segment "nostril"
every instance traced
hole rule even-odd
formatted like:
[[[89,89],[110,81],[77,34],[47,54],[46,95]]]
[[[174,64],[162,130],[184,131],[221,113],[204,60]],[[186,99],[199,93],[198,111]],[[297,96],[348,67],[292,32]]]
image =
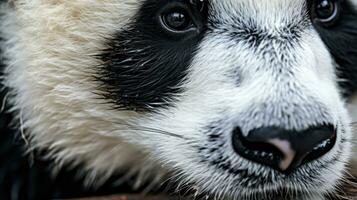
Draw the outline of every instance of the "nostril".
[[[243,136],[243,134],[240,128],[236,128],[234,131],[233,136],[233,146],[236,152],[243,157],[249,160],[259,163],[267,165],[274,168],[279,165],[280,162],[284,155],[277,147],[269,143],[249,140],[249,138]]]
[[[318,128],[313,128],[311,134],[314,138],[314,140],[320,140],[320,141],[315,144],[312,144],[313,148],[305,155],[301,161],[302,164],[315,160],[330,151],[334,146],[336,142],[337,138],[337,130],[331,125],[327,126],[325,126]],[[317,137],[315,137],[324,133],[330,133],[329,135],[327,134],[321,139]]]
[[[324,125],[322,126],[314,127],[301,131],[287,130],[275,127],[265,127],[256,129],[249,132],[248,136],[244,136],[240,128],[236,128],[233,132],[233,147],[239,155],[247,159],[273,168],[284,172],[288,172],[306,163],[317,159],[331,150],[336,142],[337,135],[336,130],[333,125]]]

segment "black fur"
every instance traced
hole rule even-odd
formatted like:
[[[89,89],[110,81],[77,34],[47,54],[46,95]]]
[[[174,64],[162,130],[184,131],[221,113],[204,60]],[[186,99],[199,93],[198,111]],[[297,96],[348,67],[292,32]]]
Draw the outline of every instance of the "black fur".
[[[197,47],[202,38],[203,32],[198,36],[175,39],[162,32],[153,19],[155,12],[163,5],[164,0],[147,0],[139,11],[139,15],[129,27],[116,35],[114,40],[109,40],[108,48],[104,50],[100,57],[105,63],[104,69],[98,78],[105,84],[101,85],[106,89],[107,93],[103,94],[105,98],[110,98],[120,107],[127,109],[147,109],[167,104],[175,94],[180,92],[179,84],[185,79],[186,72]],[[12,115],[1,110],[0,115],[0,200],[27,200],[69,198],[127,192],[131,191],[130,184],[115,187],[112,183],[117,179],[115,177],[98,190],[82,188],[83,179],[75,179],[78,169],[65,168],[55,177],[51,177],[53,162],[40,159],[39,152],[33,152],[33,154],[25,155],[25,145],[16,129],[11,128]],[[348,96],[357,90],[357,13],[349,2],[345,1],[343,5],[343,17],[336,26],[327,28],[316,24],[317,29],[326,45],[327,45],[339,66],[339,76],[347,81],[340,82],[341,87],[345,90],[344,94]],[[0,108],[7,91],[3,89],[0,93]],[[0,59],[0,72],[4,68]],[[230,166],[221,166],[225,169]]]
[[[163,30],[159,22],[157,14],[163,6],[168,3],[167,1],[147,0],[142,6],[137,15],[129,27],[119,33],[112,39],[108,43],[108,47],[100,56],[105,65],[104,69],[99,77],[100,81],[104,82],[104,86],[101,90],[107,91],[104,95],[105,99],[110,99],[114,101],[117,106],[131,110],[146,110],[156,107],[167,106],[174,95],[181,92],[180,85],[185,79],[186,73],[196,49],[202,37],[203,33],[194,35],[186,34],[174,37]]]
[[[0,200],[32,200],[53,199],[74,198],[81,197],[98,196],[112,194],[134,192],[129,185],[133,184],[129,182],[124,185],[114,185],[117,180],[118,176],[115,176],[101,187],[96,189],[90,188],[85,188],[83,185],[84,179],[78,177],[78,172],[81,172],[79,167],[75,169],[64,167],[57,176],[53,176],[52,173],[54,166],[54,162],[47,160],[41,159],[41,155],[46,155],[46,152],[39,153],[34,151],[32,154],[25,154],[25,150],[26,146],[24,141],[20,136],[19,132],[11,128],[12,115],[4,112],[0,110]],[[0,92],[0,102],[2,102],[6,91]]]
[[[342,8],[342,14],[336,24],[330,27],[326,27],[321,24],[317,23],[315,25],[322,39],[329,49],[334,58],[338,65],[338,76],[341,80],[339,82],[344,94],[347,98],[357,92],[357,9],[352,5],[351,0],[345,0],[341,2]]]

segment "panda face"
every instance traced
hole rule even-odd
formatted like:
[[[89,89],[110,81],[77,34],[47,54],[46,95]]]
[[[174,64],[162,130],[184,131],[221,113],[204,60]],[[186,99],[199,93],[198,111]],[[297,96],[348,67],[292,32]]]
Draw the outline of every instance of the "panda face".
[[[357,88],[357,12],[353,0],[284,0],[280,1],[246,0],[169,0],[90,0],[85,3],[78,1],[28,1],[16,0],[15,4],[16,18],[16,34],[3,33],[9,41],[5,49],[9,61],[4,84],[11,89],[11,102],[18,115],[21,127],[36,148],[50,149],[50,155],[62,162],[73,162],[83,164],[92,178],[99,174],[105,179],[115,172],[134,166],[134,172],[151,172],[150,176],[160,177],[166,173],[178,177],[177,181],[198,186],[199,190],[219,199],[260,199],[290,195],[294,198],[321,198],[336,187],[343,176],[345,166],[351,153],[351,122],[344,104]]]

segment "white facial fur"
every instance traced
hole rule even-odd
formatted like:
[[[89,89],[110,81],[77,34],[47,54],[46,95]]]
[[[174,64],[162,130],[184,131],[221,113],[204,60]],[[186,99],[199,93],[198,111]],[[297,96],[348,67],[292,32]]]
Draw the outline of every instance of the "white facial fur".
[[[357,121],[357,97],[355,96],[348,105],[348,109],[352,119],[352,122],[355,124]],[[355,177],[357,174],[357,158],[354,156],[352,156],[352,161],[350,165],[351,171]],[[355,141],[357,140],[357,135],[354,130],[353,137],[352,141],[353,140],[354,141],[353,144],[354,148],[352,151],[353,153],[351,154],[355,154],[357,151],[357,146]],[[356,125],[352,126],[355,127],[356,127]]]
[[[12,89],[11,100],[25,135],[34,148],[43,148],[51,150],[49,156],[57,159],[58,163],[84,164],[90,182],[99,177],[104,180],[115,172],[134,167],[132,174],[139,174],[139,180],[154,176],[158,182],[167,171],[177,173],[181,181],[197,184],[201,190],[220,197],[246,197],[254,193],[277,189],[284,186],[293,190],[306,190],[316,199],[334,187],[341,176],[350,153],[350,143],[339,144],[343,138],[348,140],[351,136],[350,121],[337,87],[333,60],[315,30],[310,26],[302,27],[304,1],[276,0],[271,1],[259,0],[212,0],[211,5],[220,23],[206,34],[190,66],[188,78],[182,85],[184,92],[177,97],[173,106],[146,114],[114,110],[96,95],[96,82],[92,80],[93,70],[102,63],[91,56],[104,48],[105,38],[123,29],[140,5],[139,0],[89,0],[84,2],[79,0],[63,1],[17,0],[15,4],[15,16],[7,14],[13,29],[8,28],[6,49],[9,65],[4,83]],[[241,158],[231,148],[231,131],[236,126],[241,126],[244,132],[263,126],[281,126],[287,129],[302,129],[325,122],[332,123],[346,130],[339,130],[337,144],[333,150],[316,162],[311,163],[292,178],[287,180],[272,170]],[[223,144],[222,151],[234,168],[245,169],[250,173],[265,177],[273,177],[274,183],[255,188],[237,186],[236,182],[248,182],[207,162],[201,162],[202,155],[212,160],[216,154],[198,153],[198,147],[217,144],[208,142],[207,128],[218,121]],[[234,39],[231,33],[238,30],[254,26],[270,39],[263,39],[261,44],[254,47],[245,40]],[[331,159],[339,152],[339,162],[319,170],[321,175],[311,182],[307,180],[309,169],[313,170],[320,163]],[[285,39],[288,35],[284,29],[294,23],[301,32],[300,38],[295,43]],[[141,128],[163,131],[172,135],[162,134],[158,131],[140,131]],[[289,118],[285,116],[292,113],[299,113]],[[258,113],[253,119],[252,113]],[[237,23],[237,19],[244,23]]]

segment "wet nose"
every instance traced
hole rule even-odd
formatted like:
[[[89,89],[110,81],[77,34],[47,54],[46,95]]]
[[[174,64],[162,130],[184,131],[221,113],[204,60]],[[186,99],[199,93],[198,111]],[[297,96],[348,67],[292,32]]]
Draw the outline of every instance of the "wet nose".
[[[332,125],[324,125],[310,128],[302,131],[286,130],[282,128],[274,127],[263,127],[250,131],[247,136],[244,136],[240,128],[238,127],[233,130],[233,146],[235,150],[240,156],[257,163],[265,165],[285,173],[288,173],[306,163],[317,159],[331,150],[335,144],[337,135],[335,127]]]

